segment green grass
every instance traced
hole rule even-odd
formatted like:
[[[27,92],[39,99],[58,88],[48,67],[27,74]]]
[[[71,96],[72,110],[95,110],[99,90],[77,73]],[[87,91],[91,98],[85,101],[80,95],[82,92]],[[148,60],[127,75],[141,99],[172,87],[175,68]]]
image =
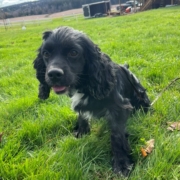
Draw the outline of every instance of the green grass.
[[[38,88],[38,82],[35,77],[35,71],[31,65],[36,56],[36,51],[41,44],[41,36],[43,31],[64,25],[71,26],[86,33],[96,44],[116,62],[121,64],[128,63],[132,72],[136,74],[146,88],[149,96],[152,102],[156,98],[159,92],[173,79],[180,76],[180,33],[179,29],[180,25],[180,6],[175,7],[158,9],[126,16],[101,18],[85,20],[81,18],[77,21],[64,21],[61,19],[55,19],[51,22],[43,23],[39,25],[27,25],[26,31],[22,31],[20,26],[13,26],[6,31],[0,27],[0,132],[4,132],[0,146],[0,179],[7,180],[32,180],[36,179],[41,180],[52,180],[56,179],[73,180],[88,180],[92,179],[99,180],[112,179],[121,179],[112,173],[111,164],[111,151],[109,133],[106,123],[102,120],[92,122],[92,130],[91,135],[78,139],[74,138],[72,133],[73,127],[76,121],[76,114],[70,110],[70,101],[68,97],[62,96],[58,96],[52,93],[48,100],[42,101],[37,98]],[[127,128],[130,134],[130,143],[132,147],[132,155],[136,162],[135,167],[130,176],[129,180],[176,180],[180,179],[179,168],[180,170],[180,132],[168,132],[166,122],[169,121],[178,121],[180,118],[180,83],[177,81],[174,85],[169,88],[158,100],[153,106],[154,111],[145,115],[139,112],[129,119]],[[155,148],[152,153],[146,159],[141,156],[140,149],[146,141],[152,138],[155,138]]]

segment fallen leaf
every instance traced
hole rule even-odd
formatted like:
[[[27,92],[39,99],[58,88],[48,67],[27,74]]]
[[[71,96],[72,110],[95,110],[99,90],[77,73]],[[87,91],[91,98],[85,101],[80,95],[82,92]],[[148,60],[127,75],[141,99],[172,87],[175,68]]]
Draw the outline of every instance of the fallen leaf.
[[[146,146],[145,150],[147,153],[151,153],[154,148],[154,144],[155,140],[153,139],[150,140],[146,142]]]
[[[145,157],[152,152],[154,148],[154,144],[155,140],[153,139],[150,140],[146,142],[146,146],[145,147],[140,149],[141,151],[142,156]]]
[[[168,122],[166,123],[170,126],[166,129],[172,131],[176,130],[180,130],[180,122]]]
[[[174,131],[174,129],[170,127],[168,127],[167,130],[172,131]]]
[[[145,156],[146,158],[147,154],[144,148],[139,149],[141,150],[141,153],[144,158]]]
[[[2,133],[1,131],[0,136],[0,142],[2,142],[3,131]]]

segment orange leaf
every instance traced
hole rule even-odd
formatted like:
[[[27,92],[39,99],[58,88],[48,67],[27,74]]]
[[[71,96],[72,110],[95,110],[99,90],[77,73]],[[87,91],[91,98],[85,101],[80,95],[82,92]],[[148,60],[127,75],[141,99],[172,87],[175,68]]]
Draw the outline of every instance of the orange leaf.
[[[145,157],[153,151],[154,147],[154,139],[152,139],[146,142],[146,147],[140,149],[141,151],[142,156]]]
[[[146,158],[147,154],[144,148],[139,149],[141,150],[141,153],[144,158],[145,156]]]

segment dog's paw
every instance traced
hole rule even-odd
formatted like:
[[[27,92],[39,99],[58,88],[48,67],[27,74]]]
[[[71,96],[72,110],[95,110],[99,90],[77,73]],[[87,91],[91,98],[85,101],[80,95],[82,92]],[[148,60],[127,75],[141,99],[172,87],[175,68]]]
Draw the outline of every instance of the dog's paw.
[[[38,97],[43,100],[48,99],[49,95],[49,93],[39,93]]]
[[[46,84],[44,84],[40,83],[39,86],[39,92],[38,97],[43,100],[47,99],[49,97],[50,93],[50,87]]]
[[[130,160],[128,161],[124,161],[124,162],[121,160],[114,160],[113,163],[113,169],[114,173],[115,173],[123,177],[127,177],[129,176],[131,171],[133,168],[133,164]]]
[[[74,129],[73,133],[76,138],[81,138],[83,135],[91,133],[90,132],[90,126],[89,125],[83,126],[79,126],[77,125]]]

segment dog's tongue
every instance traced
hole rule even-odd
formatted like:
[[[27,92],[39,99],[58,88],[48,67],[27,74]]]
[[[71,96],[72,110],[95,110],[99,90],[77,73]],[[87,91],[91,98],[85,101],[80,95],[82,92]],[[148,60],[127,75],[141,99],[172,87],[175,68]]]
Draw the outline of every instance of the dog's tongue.
[[[56,92],[60,92],[65,90],[67,88],[64,86],[55,86],[51,88]]]

